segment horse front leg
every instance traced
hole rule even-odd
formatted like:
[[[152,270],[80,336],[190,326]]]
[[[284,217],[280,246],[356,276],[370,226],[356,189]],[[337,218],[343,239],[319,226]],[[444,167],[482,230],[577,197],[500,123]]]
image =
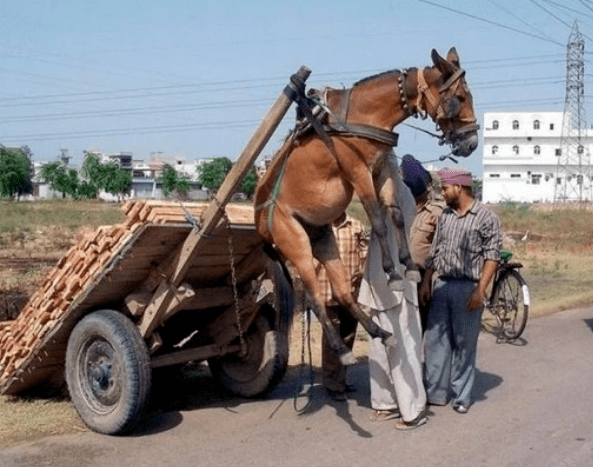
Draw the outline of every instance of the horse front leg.
[[[381,251],[382,267],[388,277],[389,283],[400,283],[404,279],[402,275],[395,266],[391,253],[388,236],[388,230],[385,219],[387,213],[385,208],[380,202],[372,185],[369,190],[359,186],[355,186],[355,190],[359,197],[367,215],[373,231],[377,237]]]
[[[409,226],[406,226],[404,215],[400,203],[399,194],[404,188],[399,172],[395,156],[393,153],[386,158],[386,162],[377,176],[376,183],[378,195],[381,203],[385,208],[395,227],[395,235],[398,248],[398,259],[405,269],[405,276],[407,280],[419,283],[421,277],[417,266],[412,259],[406,232],[409,231]],[[393,290],[399,291],[403,290],[403,282],[395,280],[388,283]],[[415,209],[415,205],[409,209]]]

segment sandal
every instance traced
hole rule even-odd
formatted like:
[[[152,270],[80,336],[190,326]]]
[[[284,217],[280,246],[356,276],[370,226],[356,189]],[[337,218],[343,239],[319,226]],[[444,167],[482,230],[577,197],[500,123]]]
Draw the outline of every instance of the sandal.
[[[399,409],[394,409],[390,410],[376,410],[370,415],[370,420],[375,422],[380,421],[385,421],[400,418],[401,416]]]
[[[412,430],[426,424],[428,420],[424,413],[422,413],[413,420],[408,422],[402,419],[396,421],[395,426],[396,430],[405,431]]]

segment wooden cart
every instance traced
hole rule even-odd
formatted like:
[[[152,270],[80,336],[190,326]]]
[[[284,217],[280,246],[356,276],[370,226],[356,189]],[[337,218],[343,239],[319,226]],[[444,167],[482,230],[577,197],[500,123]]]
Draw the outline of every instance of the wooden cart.
[[[238,395],[249,397],[260,395],[274,387],[284,375],[288,359],[288,324],[293,306],[293,291],[283,265],[267,256],[255,230],[252,208],[242,209],[227,204],[238,185],[251,167],[285,114],[311,72],[302,66],[281,94],[256,131],[210,204],[168,204],[146,201],[126,203],[126,224],[101,228],[75,245],[57,265],[15,321],[0,323],[0,391],[4,394],[16,394],[64,373],[73,404],[84,422],[95,431],[111,434],[123,433],[133,428],[145,410],[150,391],[153,369],[207,360],[213,375],[227,388]]]

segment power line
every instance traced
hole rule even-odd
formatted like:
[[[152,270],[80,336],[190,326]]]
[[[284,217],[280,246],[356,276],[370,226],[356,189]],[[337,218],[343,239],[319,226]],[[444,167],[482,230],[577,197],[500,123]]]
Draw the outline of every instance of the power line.
[[[569,24],[565,22],[555,15],[546,9],[546,8],[539,4],[534,0],[528,0],[532,3],[544,11],[558,21],[569,28],[571,27],[570,24]]]
[[[583,12],[569,7],[553,1],[551,0],[544,0],[545,2],[553,5],[559,8],[565,9],[577,14],[581,16],[584,16],[593,19],[593,16],[587,14]],[[586,7],[593,11],[593,9],[581,1]]]
[[[531,29],[537,32],[542,32],[537,29],[537,28],[533,26],[522,18],[517,15],[513,12],[507,9],[498,3],[493,0],[489,0],[490,2],[491,3],[497,7],[513,17]],[[552,38],[546,35],[547,39],[553,40]]]
[[[573,27],[572,26],[561,19],[546,9],[546,8],[539,4],[534,0],[528,0],[532,3],[543,10],[555,19],[559,21],[561,23],[569,28]],[[580,34],[585,37],[590,40],[591,40],[589,37],[582,33]]]
[[[436,7],[443,9],[465,16],[469,17],[473,19],[487,23],[525,35],[542,40],[553,43],[560,46],[564,45],[552,39],[529,33],[503,24],[498,23],[494,21],[483,18],[458,10],[426,0],[418,0],[418,1],[429,4]]]

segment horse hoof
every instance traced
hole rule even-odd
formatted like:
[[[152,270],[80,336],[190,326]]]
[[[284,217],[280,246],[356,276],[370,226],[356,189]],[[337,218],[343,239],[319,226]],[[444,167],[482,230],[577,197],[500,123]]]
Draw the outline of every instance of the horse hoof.
[[[391,290],[397,292],[402,292],[404,289],[404,281],[400,279],[391,279],[388,281],[388,285]]]
[[[392,335],[382,340],[383,344],[387,347],[396,347],[398,342],[396,337]]]
[[[406,278],[407,279],[412,282],[419,283],[421,282],[421,276],[419,271],[415,270],[407,270],[405,274]]]
[[[357,363],[357,359],[356,358],[352,352],[349,352],[345,353],[340,356],[340,360],[343,365],[353,365]]]

